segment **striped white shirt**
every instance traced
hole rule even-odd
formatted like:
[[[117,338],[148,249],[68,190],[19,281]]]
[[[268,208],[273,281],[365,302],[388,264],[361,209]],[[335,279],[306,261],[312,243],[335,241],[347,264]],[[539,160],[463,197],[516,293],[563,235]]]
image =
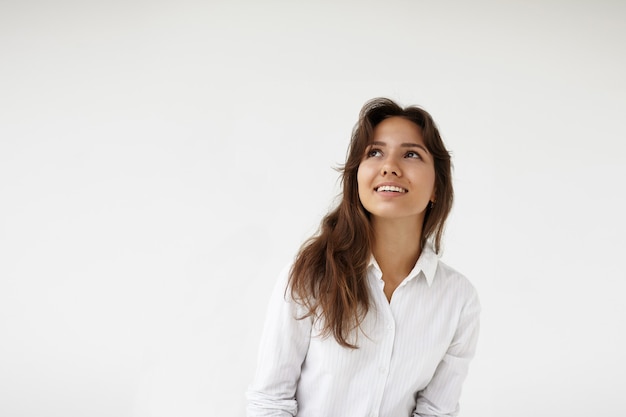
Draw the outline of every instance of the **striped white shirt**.
[[[432,248],[426,247],[411,272],[396,289],[389,303],[383,291],[382,272],[372,257],[367,275],[372,305],[359,331],[350,342],[356,341],[358,349],[343,348],[331,337],[321,337],[319,323],[311,318],[297,320],[303,313],[302,307],[285,294],[289,268],[283,271],[272,295],[260,347],[258,367],[255,378],[248,391],[248,417],[273,416],[322,417],[364,417],[457,416],[459,409],[459,399],[470,361],[474,355],[478,335],[480,306],[476,290],[466,278],[439,260]]]

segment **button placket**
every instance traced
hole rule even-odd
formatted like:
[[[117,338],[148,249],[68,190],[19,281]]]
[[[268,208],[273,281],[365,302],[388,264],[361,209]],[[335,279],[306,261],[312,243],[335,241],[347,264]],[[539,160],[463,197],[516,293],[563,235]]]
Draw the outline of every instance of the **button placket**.
[[[376,305],[376,309],[380,315],[376,323],[377,331],[380,340],[379,351],[375,361],[372,365],[375,367],[371,370],[379,375],[374,382],[375,388],[372,393],[371,411],[368,416],[379,416],[381,406],[391,367],[391,362],[395,337],[395,321],[391,306],[384,293],[384,283],[380,276],[376,276],[375,287],[374,301]]]

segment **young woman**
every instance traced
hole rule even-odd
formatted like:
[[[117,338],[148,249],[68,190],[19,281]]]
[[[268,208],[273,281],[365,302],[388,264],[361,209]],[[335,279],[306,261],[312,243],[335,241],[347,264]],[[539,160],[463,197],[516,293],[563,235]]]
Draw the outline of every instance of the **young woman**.
[[[304,244],[291,267],[282,273],[271,300],[260,348],[258,370],[248,393],[248,416],[353,417],[457,416],[461,389],[477,342],[480,306],[475,289],[465,277],[438,259],[444,225],[453,201],[450,156],[430,115],[418,107],[402,108],[389,99],[378,98],[365,103],[353,132],[347,159],[342,172],[343,195],[340,204],[322,220],[319,233]]]

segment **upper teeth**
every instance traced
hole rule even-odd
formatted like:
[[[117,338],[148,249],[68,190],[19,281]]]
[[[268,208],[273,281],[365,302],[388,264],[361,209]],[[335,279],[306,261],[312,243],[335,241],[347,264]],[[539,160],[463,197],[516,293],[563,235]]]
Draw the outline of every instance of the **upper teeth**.
[[[386,185],[376,188],[378,192],[385,191],[399,192],[403,193],[407,191],[406,190],[402,188],[394,186]]]

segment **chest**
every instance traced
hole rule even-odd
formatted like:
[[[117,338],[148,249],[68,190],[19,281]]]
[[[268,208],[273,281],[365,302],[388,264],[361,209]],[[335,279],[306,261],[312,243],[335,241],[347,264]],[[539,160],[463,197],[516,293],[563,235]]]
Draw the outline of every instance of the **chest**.
[[[390,375],[410,373],[411,377],[407,379],[411,386],[417,388],[429,380],[447,350],[456,330],[459,314],[454,305],[436,297],[431,293],[421,293],[400,288],[396,289],[390,303],[379,287],[379,294],[372,294],[375,298],[360,328],[352,333],[349,341],[357,345],[359,349],[351,349],[340,346],[333,337],[324,337],[321,333],[321,323],[314,324],[305,366],[317,373],[331,375],[370,374],[375,377],[381,369],[386,370]]]

